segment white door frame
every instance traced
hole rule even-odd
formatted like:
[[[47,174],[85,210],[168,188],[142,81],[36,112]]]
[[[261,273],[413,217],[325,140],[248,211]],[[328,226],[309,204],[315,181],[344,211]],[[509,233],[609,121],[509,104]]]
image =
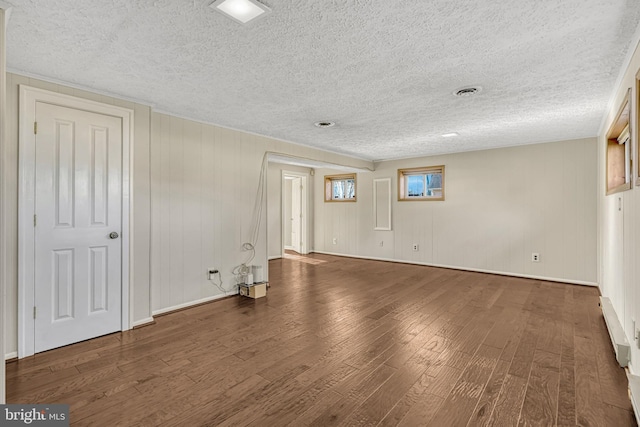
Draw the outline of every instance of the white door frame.
[[[281,183],[281,256],[284,257],[285,253],[285,209],[285,199],[284,194],[286,190],[285,179],[288,176],[299,178],[302,178],[301,211],[302,216],[301,225],[301,255],[305,255],[309,253],[309,237],[308,227],[309,223],[308,218],[308,197],[309,193],[308,189],[308,185],[310,181],[310,174],[306,173],[297,172],[282,170]]]
[[[121,330],[131,329],[131,284],[130,259],[133,230],[130,218],[132,206],[132,181],[130,177],[133,143],[133,110],[83,99],[23,85],[19,86],[20,99],[19,112],[19,194],[18,207],[18,358],[34,355],[35,346],[33,309],[35,298],[35,256],[33,216],[35,211],[35,142],[34,127],[36,101],[121,118],[122,122],[122,245],[122,285]]]
[[[291,240],[291,248],[298,253],[302,253],[303,246],[302,225],[302,221],[303,217],[302,212],[302,193],[304,186],[302,177],[293,177],[289,176],[285,178],[291,182],[291,191],[290,198],[291,204],[290,208],[291,218],[290,236]],[[297,228],[292,226],[297,223]],[[298,216],[296,221],[295,214]],[[295,240],[294,237],[294,231],[295,233]]]

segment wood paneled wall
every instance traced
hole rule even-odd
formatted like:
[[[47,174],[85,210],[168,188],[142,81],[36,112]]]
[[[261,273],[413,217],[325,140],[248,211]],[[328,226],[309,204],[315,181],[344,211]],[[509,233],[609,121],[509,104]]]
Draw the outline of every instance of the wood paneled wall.
[[[208,281],[206,274],[207,268],[216,268],[221,272],[225,289],[235,291],[233,269],[248,259],[249,253],[242,250],[242,243],[250,241],[255,201],[262,163],[266,153],[275,152],[357,167],[372,167],[371,163],[263,137],[182,119],[154,112],[151,119],[152,231],[151,256],[152,305],[154,314],[194,303],[222,296],[222,292]],[[255,258],[250,264],[262,265],[267,278],[267,235],[279,235],[281,226],[272,230],[273,222],[280,222],[280,169],[289,167],[272,166],[265,171],[266,184],[262,218]],[[304,169],[292,167],[288,169],[299,171]]]
[[[17,350],[18,258],[17,245],[19,84],[23,84],[60,93],[132,109],[134,113],[133,165],[132,169],[133,193],[131,222],[133,226],[130,277],[132,289],[132,320],[134,324],[147,322],[153,313],[196,303],[200,300],[217,296],[220,291],[207,281],[206,269],[213,266],[221,271],[226,285],[230,284],[232,267],[245,261],[247,253],[241,251],[241,246],[248,238],[261,162],[265,152],[283,153],[304,158],[362,168],[373,167],[371,162],[268,138],[191,121],[155,112],[149,106],[16,74],[7,73],[7,143],[5,147],[4,196],[7,251],[5,255],[6,300],[5,355],[15,357]],[[263,265],[267,274],[266,225],[262,223],[255,264]]]
[[[316,218],[316,251],[420,263],[592,284],[596,284],[596,139],[577,140],[378,163],[375,173],[358,173],[358,203],[336,204],[323,203],[321,194],[315,196]],[[446,165],[446,201],[397,202],[397,168]],[[373,221],[373,178],[392,178],[392,231],[375,231]],[[316,172],[315,185],[321,185],[322,176],[332,171],[326,170]],[[540,254],[541,262],[533,263],[530,258],[534,251]],[[419,244],[419,251],[413,251],[413,243]]]
[[[640,45],[637,45],[622,78],[621,82],[609,107],[609,112],[602,127],[603,134],[598,137],[598,176],[597,180],[598,196],[599,268],[599,281],[602,295],[610,298],[628,339],[631,344],[631,357],[630,370],[635,375],[640,375],[640,342],[635,339],[634,318],[637,330],[640,326],[640,232],[640,180],[637,180],[637,163],[640,159],[637,142],[638,134],[638,90],[635,77],[640,70]],[[606,152],[607,142],[605,133],[615,118],[618,110],[630,87],[632,104],[630,122],[633,134],[634,157],[632,177],[634,185],[630,190],[607,196],[605,187],[606,171]]]

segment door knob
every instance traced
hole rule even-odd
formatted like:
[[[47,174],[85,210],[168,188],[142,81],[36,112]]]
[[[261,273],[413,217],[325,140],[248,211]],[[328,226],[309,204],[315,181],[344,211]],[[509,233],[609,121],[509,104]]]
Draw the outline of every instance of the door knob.
[[[116,232],[112,232],[109,234],[109,238],[112,239],[117,239],[119,236],[120,235]]]

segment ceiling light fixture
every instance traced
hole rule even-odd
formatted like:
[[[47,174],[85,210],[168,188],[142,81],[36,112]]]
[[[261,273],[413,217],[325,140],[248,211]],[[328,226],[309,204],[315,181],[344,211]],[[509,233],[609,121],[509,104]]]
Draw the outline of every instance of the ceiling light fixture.
[[[331,127],[335,125],[335,122],[327,121],[320,121],[313,124],[315,125],[315,126],[320,128],[324,128]]]
[[[476,87],[464,87],[453,91],[454,96],[467,97],[472,96],[482,91],[482,87],[478,86],[474,86]]]
[[[210,6],[215,10],[229,17],[242,24],[246,24],[257,18],[265,16],[271,12],[269,8],[255,0],[215,0]]]
[[[447,138],[451,137],[455,137],[459,136],[459,134],[455,132],[450,132],[452,133],[447,133],[440,135],[443,137]]]

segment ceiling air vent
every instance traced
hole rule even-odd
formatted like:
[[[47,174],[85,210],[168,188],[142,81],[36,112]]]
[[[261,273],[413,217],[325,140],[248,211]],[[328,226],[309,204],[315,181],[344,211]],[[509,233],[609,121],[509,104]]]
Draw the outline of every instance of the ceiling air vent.
[[[479,87],[466,87],[455,90],[453,93],[456,96],[465,97],[472,96],[478,93],[482,90],[482,88],[478,86]]]
[[[314,123],[315,126],[321,128],[331,127],[335,125],[335,122],[327,121],[322,121]]]

